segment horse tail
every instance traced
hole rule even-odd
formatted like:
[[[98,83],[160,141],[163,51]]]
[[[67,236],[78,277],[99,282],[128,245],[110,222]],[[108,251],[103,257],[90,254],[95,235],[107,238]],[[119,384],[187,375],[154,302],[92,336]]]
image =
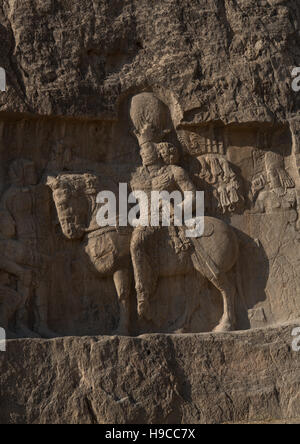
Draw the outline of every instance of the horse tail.
[[[242,275],[242,264],[240,252],[239,252],[235,266],[235,277],[236,283],[237,295],[242,303],[247,313],[248,311],[248,307],[247,307],[245,295],[243,282]]]

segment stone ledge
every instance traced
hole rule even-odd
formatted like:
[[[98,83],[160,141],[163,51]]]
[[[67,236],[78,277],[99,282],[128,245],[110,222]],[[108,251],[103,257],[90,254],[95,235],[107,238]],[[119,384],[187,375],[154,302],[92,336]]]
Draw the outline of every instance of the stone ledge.
[[[138,337],[70,337],[51,340],[27,339],[8,341],[7,352],[0,354],[1,381],[0,388],[0,424],[41,423],[78,423],[82,424],[99,423],[137,424],[142,423],[253,423],[296,422],[300,415],[300,353],[292,352],[292,329],[300,324],[294,323],[278,327],[225,334],[145,335]]]

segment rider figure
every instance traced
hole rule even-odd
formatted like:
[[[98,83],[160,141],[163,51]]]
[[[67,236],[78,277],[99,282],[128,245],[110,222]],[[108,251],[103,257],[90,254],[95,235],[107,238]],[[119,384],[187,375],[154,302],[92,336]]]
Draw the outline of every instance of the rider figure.
[[[166,231],[171,239],[175,250],[178,254],[182,250],[189,248],[190,244],[185,236],[183,227],[174,227],[174,218],[171,213],[170,227],[156,226],[151,226],[150,216],[151,196],[151,191],[166,191],[170,193],[179,190],[182,194],[186,191],[192,192],[192,206],[196,196],[196,189],[189,176],[183,168],[177,165],[179,158],[179,150],[172,144],[163,142],[164,135],[169,132],[166,128],[166,120],[164,105],[152,95],[146,93],[135,97],[132,102],[131,117],[135,128],[134,132],[139,142],[142,165],[132,177],[131,185],[132,191],[143,191],[147,194],[149,205],[148,212],[149,226],[139,226],[134,229],[131,242],[131,255],[133,264],[137,296],[139,315],[150,319],[149,297],[153,292],[153,260],[147,253],[147,246],[157,231],[162,229]],[[186,202],[182,202],[182,207]]]

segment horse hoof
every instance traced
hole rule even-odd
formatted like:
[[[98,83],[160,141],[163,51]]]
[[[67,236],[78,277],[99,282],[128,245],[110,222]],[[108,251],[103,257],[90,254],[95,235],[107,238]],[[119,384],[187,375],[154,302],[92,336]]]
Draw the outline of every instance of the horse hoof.
[[[234,331],[234,329],[232,325],[229,321],[223,321],[225,322],[221,322],[213,331],[215,333],[221,333]]]
[[[143,318],[146,320],[150,321],[151,319],[150,312],[150,308],[149,303],[145,300],[143,299],[138,302],[138,307],[137,309],[139,317]]]

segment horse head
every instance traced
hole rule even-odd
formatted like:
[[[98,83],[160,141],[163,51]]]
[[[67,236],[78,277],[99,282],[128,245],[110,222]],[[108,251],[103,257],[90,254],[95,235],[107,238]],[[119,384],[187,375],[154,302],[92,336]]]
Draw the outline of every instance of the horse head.
[[[51,188],[55,204],[60,225],[64,235],[71,240],[79,240],[86,234],[90,225],[92,216],[94,211],[94,204],[96,201],[96,196],[97,192],[95,186],[96,177],[88,174],[64,174],[54,178],[49,178],[47,182],[48,186]]]

